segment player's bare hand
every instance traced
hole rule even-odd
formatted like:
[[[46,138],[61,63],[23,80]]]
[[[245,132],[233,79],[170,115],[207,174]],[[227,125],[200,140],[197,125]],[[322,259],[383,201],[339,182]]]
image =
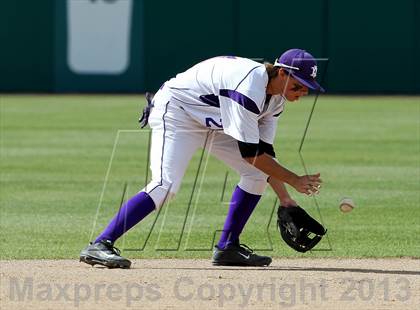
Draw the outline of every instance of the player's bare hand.
[[[309,195],[319,193],[319,190],[321,186],[322,181],[320,178],[320,173],[318,173],[313,175],[309,175],[299,176],[294,184],[291,185],[299,192],[302,193]]]

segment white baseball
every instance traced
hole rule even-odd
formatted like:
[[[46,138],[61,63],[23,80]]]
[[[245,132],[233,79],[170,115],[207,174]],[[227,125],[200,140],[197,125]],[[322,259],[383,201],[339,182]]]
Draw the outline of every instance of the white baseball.
[[[343,198],[340,202],[340,203],[339,207],[342,212],[346,213],[350,212],[355,208],[355,204],[351,198]]]

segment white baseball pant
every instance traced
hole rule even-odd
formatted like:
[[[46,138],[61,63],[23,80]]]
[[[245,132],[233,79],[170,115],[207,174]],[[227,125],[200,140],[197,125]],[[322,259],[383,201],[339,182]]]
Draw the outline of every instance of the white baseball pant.
[[[241,178],[239,184],[241,189],[255,195],[262,195],[267,185],[267,175],[244,160],[241,155],[238,146],[237,141],[228,135],[224,134],[222,130],[210,130],[204,127],[188,115],[182,108],[180,103],[172,97],[167,88],[163,87],[154,97],[154,106],[149,118],[149,124],[152,129],[151,152],[150,156],[152,180],[142,191],[147,192],[153,200],[158,210],[166,200],[174,196],[180,188],[181,182],[190,160],[199,147],[203,147],[217,158],[238,172]]]

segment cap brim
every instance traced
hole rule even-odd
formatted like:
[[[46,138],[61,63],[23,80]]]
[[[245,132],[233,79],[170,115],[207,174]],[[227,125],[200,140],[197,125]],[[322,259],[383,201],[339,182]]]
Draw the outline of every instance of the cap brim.
[[[309,80],[311,81],[305,80],[297,76],[293,73],[291,73],[292,76],[301,83],[309,88],[313,90],[318,90],[322,92],[325,92],[325,89],[322,87],[320,85],[316,80]]]

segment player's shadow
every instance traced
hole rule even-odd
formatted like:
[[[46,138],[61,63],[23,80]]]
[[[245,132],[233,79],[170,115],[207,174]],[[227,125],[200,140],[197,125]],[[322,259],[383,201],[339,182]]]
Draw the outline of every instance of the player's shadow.
[[[362,273],[371,274],[369,273],[378,274],[405,275],[420,275],[420,271],[408,270],[390,270],[374,269],[352,268],[344,268],[322,267],[279,267],[274,266],[270,267],[261,267],[257,268],[253,267],[206,267],[202,268],[194,267],[148,267],[144,269],[166,270],[164,269],[173,270],[224,270],[228,271],[237,270],[245,270],[262,271],[260,272],[268,271],[272,272],[273,270],[284,271],[289,271],[300,272],[304,271],[325,272],[343,272]],[[141,267],[139,268],[134,267],[134,269],[142,269]]]

